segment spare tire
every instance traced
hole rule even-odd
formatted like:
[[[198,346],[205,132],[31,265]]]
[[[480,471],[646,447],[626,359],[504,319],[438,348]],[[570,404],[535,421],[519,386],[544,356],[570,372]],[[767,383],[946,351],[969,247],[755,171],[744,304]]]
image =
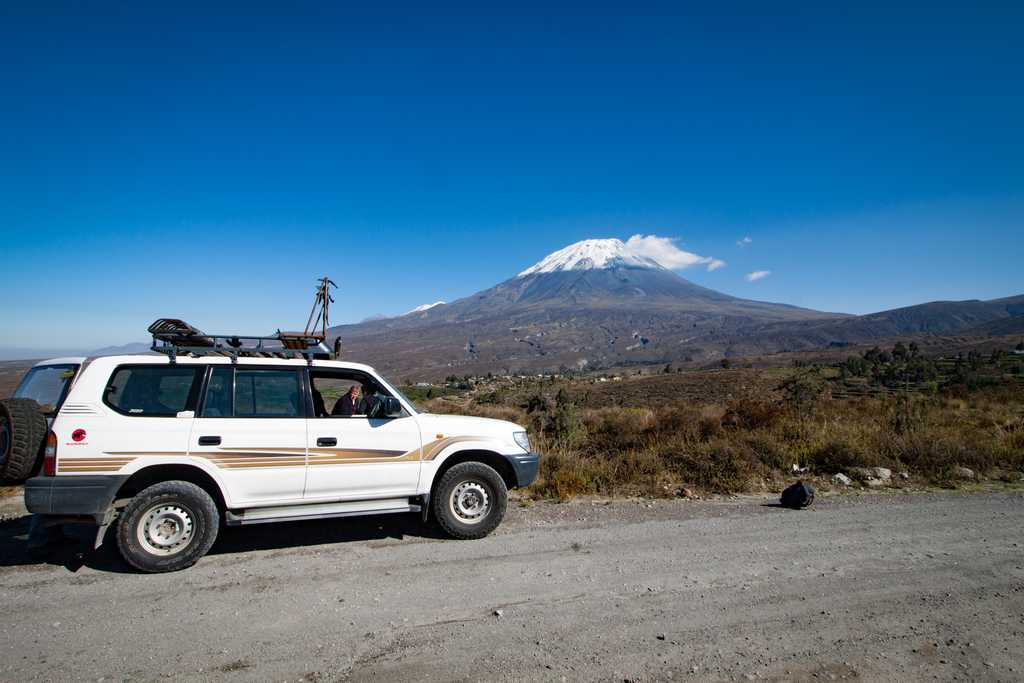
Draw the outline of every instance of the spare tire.
[[[40,405],[31,399],[13,398],[0,401],[0,480],[15,481],[19,482],[28,478],[37,467],[43,452],[48,427],[46,418],[40,410]]]

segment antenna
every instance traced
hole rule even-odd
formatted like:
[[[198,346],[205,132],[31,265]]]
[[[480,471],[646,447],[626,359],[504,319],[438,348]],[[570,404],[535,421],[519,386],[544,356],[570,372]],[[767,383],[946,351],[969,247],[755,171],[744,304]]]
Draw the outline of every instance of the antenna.
[[[304,333],[306,335],[317,335],[317,325],[321,326],[319,336],[326,340],[329,323],[329,307],[334,300],[330,293],[330,288],[338,286],[326,276],[319,279],[313,306],[310,313]]]

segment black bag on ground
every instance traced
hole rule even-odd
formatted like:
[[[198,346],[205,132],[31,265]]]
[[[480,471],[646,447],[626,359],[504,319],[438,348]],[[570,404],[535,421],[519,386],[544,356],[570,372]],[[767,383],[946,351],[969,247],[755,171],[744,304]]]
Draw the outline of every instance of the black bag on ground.
[[[812,487],[802,481],[798,482],[788,487],[782,492],[780,501],[782,506],[795,509],[805,508],[810,506],[814,500],[814,491]]]

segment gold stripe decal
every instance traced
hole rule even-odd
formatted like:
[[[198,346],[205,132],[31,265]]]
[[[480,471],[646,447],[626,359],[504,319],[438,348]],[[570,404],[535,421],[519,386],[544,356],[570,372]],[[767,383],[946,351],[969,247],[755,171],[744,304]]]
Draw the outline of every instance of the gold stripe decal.
[[[255,448],[250,446],[221,448],[215,451],[188,452],[182,451],[105,451],[103,457],[59,458],[58,470],[62,472],[116,472],[140,457],[188,457],[204,459],[220,469],[237,469],[335,465],[428,461],[435,460],[443,450],[454,444],[484,439],[478,436],[459,436],[438,439],[409,451],[377,449],[310,448],[307,455],[305,447],[281,447]]]

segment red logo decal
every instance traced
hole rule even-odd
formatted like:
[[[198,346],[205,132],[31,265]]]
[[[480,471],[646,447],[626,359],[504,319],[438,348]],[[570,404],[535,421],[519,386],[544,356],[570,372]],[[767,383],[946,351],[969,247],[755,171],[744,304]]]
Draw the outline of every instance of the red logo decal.
[[[79,442],[83,441],[86,437],[86,431],[80,428],[73,431],[71,437],[74,442]]]

